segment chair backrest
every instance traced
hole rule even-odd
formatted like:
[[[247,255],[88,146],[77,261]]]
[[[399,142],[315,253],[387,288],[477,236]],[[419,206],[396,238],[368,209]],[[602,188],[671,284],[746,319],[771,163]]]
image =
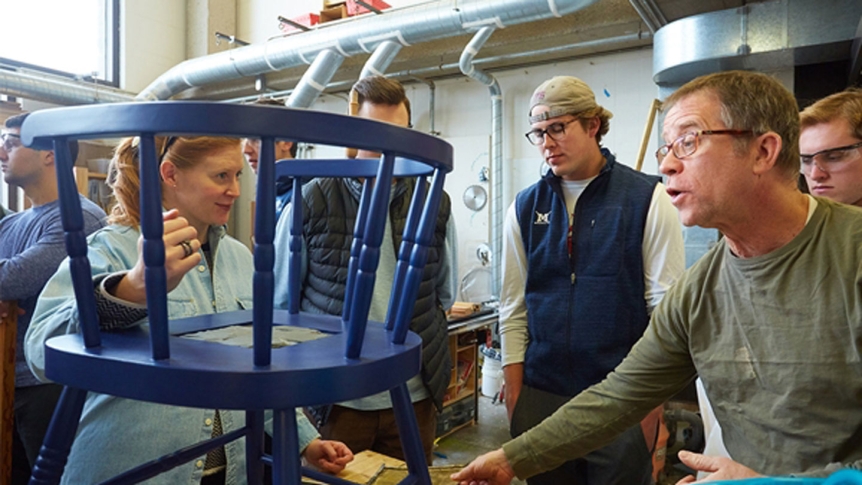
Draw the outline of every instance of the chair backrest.
[[[0,319],[0,361],[0,483],[11,483],[12,451],[14,416],[15,366],[17,323],[17,302],[12,301],[7,308],[7,317]]]
[[[304,179],[316,177],[347,177],[364,179],[352,239],[342,319],[349,335],[346,352],[347,358],[358,358],[368,318],[381,246],[388,212],[390,190],[395,177],[419,177],[410,204],[398,256],[386,322],[393,343],[401,344],[405,339],[412,315],[415,300],[442,197],[445,172],[424,164],[396,157],[384,152],[380,160],[362,159],[305,161],[301,160],[284,160],[277,165],[277,175],[293,177],[294,183],[290,226],[288,311],[294,315],[299,311],[301,292],[300,270],[303,223],[302,183]],[[433,175],[429,188],[425,178],[429,174]]]
[[[299,201],[302,177],[325,176],[376,177],[375,191],[368,199],[370,210],[362,220],[362,245],[378,244],[383,235],[373,216],[388,199],[389,182],[393,177],[433,173],[427,205],[434,206],[419,217],[429,228],[409,236],[410,260],[399,259],[398,291],[410,293],[412,286],[418,286],[418,275],[410,276],[418,262],[424,264],[424,253],[416,243],[429,238],[446,173],[452,170],[452,146],[430,135],[388,124],[336,114],[258,105],[240,105],[206,102],[123,103],[46,110],[31,114],[22,127],[22,142],[31,148],[55,150],[62,215],[84,342],[88,348],[100,346],[99,328],[81,213],[67,141],[73,139],[114,138],[122,136],[140,136],[141,222],[152,357],[157,360],[170,358],[165,272],[162,265],[164,254],[160,177],[154,136],[173,134],[261,138],[255,218],[255,255],[253,327],[254,365],[265,366],[270,364],[273,309],[273,282],[275,211],[275,141],[279,139],[357,148],[382,153],[381,160],[297,161],[286,166],[285,174],[295,176],[294,201]],[[371,290],[376,259],[357,257],[358,276],[351,284],[350,299]],[[361,335],[368,311],[360,307],[346,316],[349,332]],[[389,317],[396,341],[408,332],[403,318]],[[347,346],[362,348],[359,338]],[[398,308],[396,314],[406,314],[409,309]]]

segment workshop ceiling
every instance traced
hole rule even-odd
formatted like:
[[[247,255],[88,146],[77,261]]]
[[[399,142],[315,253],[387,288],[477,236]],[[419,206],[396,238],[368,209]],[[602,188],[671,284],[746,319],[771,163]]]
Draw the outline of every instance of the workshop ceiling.
[[[591,6],[564,17],[509,26],[494,33],[476,57],[482,68],[489,71],[501,70],[646,47],[652,44],[651,33],[629,0],[601,0]],[[462,50],[473,34],[451,37],[403,48],[387,70],[389,74],[400,73],[399,79],[409,83],[411,74],[424,79],[439,79],[461,75],[457,66]],[[740,0],[652,0],[668,22],[694,15],[738,7],[756,2]],[[179,94],[175,98],[218,99],[231,99],[259,94],[254,91],[254,78],[245,78],[189,89]],[[345,91],[358,76],[368,56],[354,56],[346,59],[331,81],[329,91]],[[281,92],[292,89],[306,70],[307,65],[266,74],[266,87],[271,92]],[[327,28],[338,29],[337,24]]]

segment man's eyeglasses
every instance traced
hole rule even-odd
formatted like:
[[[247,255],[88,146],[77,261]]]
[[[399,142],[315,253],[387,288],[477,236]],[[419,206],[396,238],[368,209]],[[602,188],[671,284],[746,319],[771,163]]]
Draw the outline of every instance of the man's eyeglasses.
[[[699,145],[699,139],[701,136],[716,135],[728,135],[735,136],[754,135],[754,130],[742,130],[727,129],[723,130],[702,130],[693,132],[689,132],[681,136],[672,142],[668,144],[660,146],[656,152],[656,158],[660,164],[671,151],[677,159],[682,159],[695,153]]]
[[[559,141],[565,134],[565,127],[569,124],[579,120],[579,118],[575,118],[568,121],[552,123],[545,129],[533,129],[525,134],[530,143],[537,146],[543,144],[545,140],[545,135],[549,136],[552,140]]]
[[[7,132],[0,134],[0,142],[2,142],[2,146],[5,151],[10,151],[17,147],[23,146],[20,140],[20,135],[14,133]]]
[[[815,165],[823,172],[830,172],[839,170],[843,168],[847,162],[854,160],[859,153],[859,148],[862,147],[862,141],[854,144],[845,146],[821,150],[813,154],[800,154],[801,172],[809,176]]]

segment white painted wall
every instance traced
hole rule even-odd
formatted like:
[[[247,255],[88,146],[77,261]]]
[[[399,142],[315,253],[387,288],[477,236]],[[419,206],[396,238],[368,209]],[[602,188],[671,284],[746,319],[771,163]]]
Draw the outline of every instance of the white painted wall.
[[[120,88],[133,92],[139,92],[160,75],[186,59],[186,2],[174,0],[122,0],[120,20],[120,56],[121,60],[120,73]]]

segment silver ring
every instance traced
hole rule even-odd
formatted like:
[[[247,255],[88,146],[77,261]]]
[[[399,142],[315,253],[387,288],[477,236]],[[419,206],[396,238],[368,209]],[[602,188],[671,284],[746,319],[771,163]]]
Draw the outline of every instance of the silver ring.
[[[184,240],[180,242],[180,244],[184,251],[184,258],[186,258],[190,256],[194,253],[194,251],[189,240]]]

